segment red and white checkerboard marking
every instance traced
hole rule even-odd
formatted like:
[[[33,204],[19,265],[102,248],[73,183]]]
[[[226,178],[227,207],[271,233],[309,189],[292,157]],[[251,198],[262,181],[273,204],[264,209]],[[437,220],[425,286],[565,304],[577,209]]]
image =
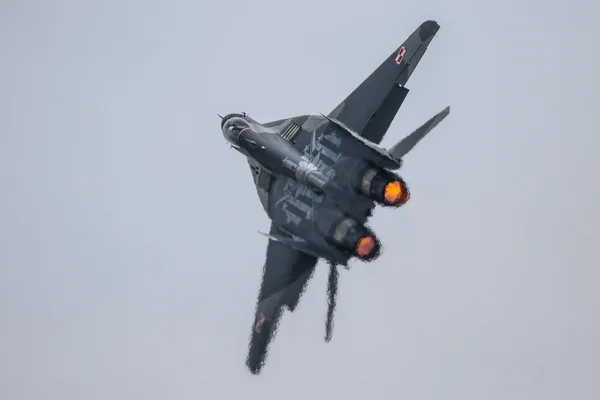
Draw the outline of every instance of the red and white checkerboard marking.
[[[395,60],[396,64],[400,64],[402,61],[406,53],[407,49],[404,47],[402,47],[398,52],[398,53],[395,58]]]

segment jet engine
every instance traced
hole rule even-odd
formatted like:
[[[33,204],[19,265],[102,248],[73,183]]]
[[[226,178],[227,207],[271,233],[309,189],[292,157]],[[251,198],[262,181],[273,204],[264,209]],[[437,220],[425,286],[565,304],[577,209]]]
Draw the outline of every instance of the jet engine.
[[[385,206],[392,207],[399,207],[405,204],[410,199],[410,192],[404,180],[397,175],[389,171],[382,169],[369,167],[362,173],[361,177],[358,181],[357,188],[359,192],[368,197]]]
[[[380,242],[374,234],[370,230],[353,219],[345,217],[335,224],[334,224],[329,236],[329,239],[337,246],[357,257],[362,260],[369,261],[373,260],[379,256],[381,248]]]

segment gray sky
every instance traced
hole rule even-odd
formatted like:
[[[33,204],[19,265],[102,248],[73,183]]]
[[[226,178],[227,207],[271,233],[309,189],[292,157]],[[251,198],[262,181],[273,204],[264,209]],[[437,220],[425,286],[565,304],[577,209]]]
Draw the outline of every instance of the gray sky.
[[[125,0],[101,2],[3,0],[0,5],[0,292],[0,399],[223,399],[236,397],[316,399],[337,393],[338,398],[409,399],[598,399],[600,395],[599,251],[600,197],[597,117],[600,108],[597,51],[599,5],[594,1],[384,1],[222,2]],[[255,232],[270,225],[255,193],[246,161],[223,142],[216,113],[245,111],[261,122],[300,114],[329,112],[425,19],[436,19],[442,27],[407,86],[412,90],[382,144],[389,146],[449,104],[452,114],[408,156],[402,173],[412,190],[411,203],[401,210],[378,210],[371,223],[387,250],[378,262],[342,271],[336,329],[330,345],[323,342],[326,268],[319,268],[296,313],[285,315],[262,376],[249,375],[244,363],[267,240]]]

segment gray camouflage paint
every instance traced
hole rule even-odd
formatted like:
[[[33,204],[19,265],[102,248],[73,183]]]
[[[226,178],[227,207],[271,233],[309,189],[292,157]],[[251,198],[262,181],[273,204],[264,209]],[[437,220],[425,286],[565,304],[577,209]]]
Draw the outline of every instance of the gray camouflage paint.
[[[245,114],[229,114],[222,118],[221,125],[224,137],[238,151],[247,157],[260,202],[272,223],[268,236],[269,242],[247,363],[252,373],[259,373],[265,359],[268,345],[274,334],[284,305],[293,310],[306,286],[317,260],[324,259],[330,263],[330,308],[328,314],[326,340],[330,340],[337,285],[336,265],[346,266],[354,254],[333,244],[330,239],[341,241],[347,233],[361,227],[376,235],[365,226],[376,204],[374,200],[357,191],[355,185],[361,174],[373,178],[377,170],[394,170],[401,167],[403,156],[449,113],[449,108],[444,110],[397,144],[389,151],[378,145],[408,92],[404,86],[440,26],[435,21],[426,21],[399,47],[353,92],[328,115],[303,115],[261,124]],[[366,184],[367,193],[370,183],[361,177],[361,188]]]
[[[547,2],[536,1],[328,2],[166,2],[138,0],[91,2],[2,1],[1,125],[2,201],[0,292],[0,398],[13,400],[232,399],[240,397],[295,400],[327,398],[423,399],[600,400],[600,315],[598,309],[600,200],[597,119],[592,111],[600,105],[600,58],[595,50],[600,32],[600,2],[586,0]],[[453,113],[423,145],[406,157],[403,169],[414,195],[406,210],[376,210],[370,222],[388,245],[378,263],[340,272],[338,334],[329,345],[322,343],[328,266],[321,260],[295,313],[286,312],[261,377],[254,379],[244,367],[246,346],[268,240],[254,232],[270,228],[242,158],[223,143],[215,112],[245,110],[262,121],[331,110],[426,16],[433,13],[442,26],[408,85],[412,91],[381,143],[388,147],[448,103]],[[201,244],[211,243],[214,252],[206,255]]]

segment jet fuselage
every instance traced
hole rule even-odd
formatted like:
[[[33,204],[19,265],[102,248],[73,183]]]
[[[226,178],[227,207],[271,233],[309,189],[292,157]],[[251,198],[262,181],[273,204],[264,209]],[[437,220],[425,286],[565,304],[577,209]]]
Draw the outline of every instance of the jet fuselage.
[[[288,210],[276,207],[283,201],[288,201],[287,207],[306,208],[293,196],[286,195],[284,188],[275,191],[281,195],[269,194],[270,200],[266,209],[278,231],[269,235],[271,239],[283,242],[299,250],[328,260],[337,264],[346,264],[350,257],[355,256],[364,260],[374,259],[379,253],[380,245],[375,235],[362,223],[370,213],[374,200],[385,203],[385,193],[396,190],[397,199],[387,205],[398,206],[401,192],[396,186],[404,183],[400,178],[386,170],[346,155],[338,159],[336,173],[326,173],[327,166],[315,163],[280,135],[278,130],[260,124],[244,114],[229,114],[222,120],[222,131],[225,138],[233,147],[273,175],[280,185],[292,185],[295,192],[303,191],[312,199],[313,206],[306,209],[306,216],[302,219],[293,218]]]

